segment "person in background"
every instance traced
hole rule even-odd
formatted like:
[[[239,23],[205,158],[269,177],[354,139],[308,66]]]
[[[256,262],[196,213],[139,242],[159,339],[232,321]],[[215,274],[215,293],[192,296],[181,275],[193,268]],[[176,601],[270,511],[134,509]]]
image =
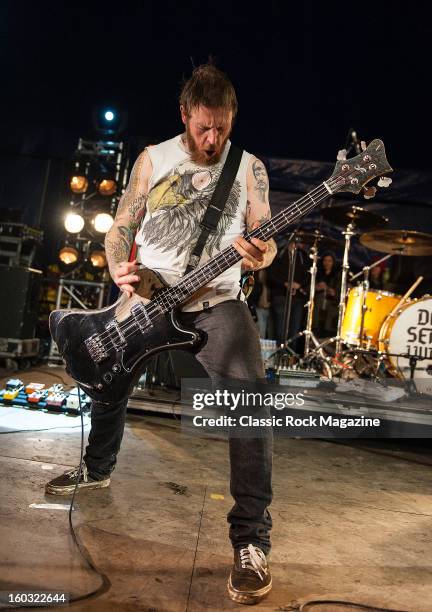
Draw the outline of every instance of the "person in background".
[[[388,270],[386,267],[385,261],[381,263],[370,268],[369,273],[369,285],[370,289],[381,290],[386,290],[388,287]],[[376,261],[381,257],[377,257],[372,261]]]
[[[313,314],[313,326],[314,332],[319,337],[329,337],[334,335],[337,329],[338,311],[338,307],[340,292],[340,269],[336,264],[336,260],[335,256],[331,251],[323,255],[317,271],[315,300]]]

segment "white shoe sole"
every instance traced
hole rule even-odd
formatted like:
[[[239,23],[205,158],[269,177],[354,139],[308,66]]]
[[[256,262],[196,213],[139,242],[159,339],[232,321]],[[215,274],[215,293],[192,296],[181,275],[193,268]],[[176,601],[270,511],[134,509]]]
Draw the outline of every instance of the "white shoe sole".
[[[246,591],[244,592],[237,591],[232,585],[231,580],[231,575],[230,575],[227,586],[229,595],[231,599],[237,603],[248,605],[253,605],[257,603],[263,599],[270,591],[272,587],[272,579],[269,584],[262,588],[257,591],[249,592]]]
[[[63,487],[46,485],[45,490],[46,493],[52,495],[72,495],[75,489],[75,485],[71,485]],[[80,483],[77,489],[77,493],[81,490],[86,489],[88,490],[105,488],[110,485],[110,478],[99,481],[95,481],[87,483]]]

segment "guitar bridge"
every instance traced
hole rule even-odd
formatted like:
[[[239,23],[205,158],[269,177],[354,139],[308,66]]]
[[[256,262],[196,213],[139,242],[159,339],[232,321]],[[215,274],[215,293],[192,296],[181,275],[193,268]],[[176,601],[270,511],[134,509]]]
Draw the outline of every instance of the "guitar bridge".
[[[123,334],[117,321],[113,319],[107,324],[106,328],[108,332],[116,350],[121,350],[128,344]]]
[[[98,334],[94,334],[88,338],[84,342],[89,353],[94,362],[98,363],[104,360],[109,357],[109,355],[104,346]]]

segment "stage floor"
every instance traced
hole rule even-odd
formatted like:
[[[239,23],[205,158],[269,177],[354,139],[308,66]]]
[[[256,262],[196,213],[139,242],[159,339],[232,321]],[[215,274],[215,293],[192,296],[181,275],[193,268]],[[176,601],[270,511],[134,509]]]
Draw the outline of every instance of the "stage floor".
[[[270,595],[259,606],[259,610],[286,611],[293,600],[320,599],[341,599],[416,612],[432,611],[432,450],[425,439],[415,451],[415,442],[329,442],[320,440],[276,438],[274,456],[273,548],[270,559],[274,587]],[[79,493],[73,518],[80,538],[100,570],[108,576],[112,587],[100,597],[70,605],[71,609],[87,611],[206,611],[239,609],[226,595],[226,583],[232,560],[225,515],[233,503],[229,494],[229,469],[227,441],[185,436],[173,416],[142,414],[128,416],[123,446],[109,488]],[[63,590],[77,596],[99,587],[100,578],[87,569],[70,536],[67,518],[68,498],[44,495],[44,482],[78,463],[80,448],[79,418],[33,413],[29,429],[59,427],[45,431],[5,434],[0,438],[1,486],[0,554],[1,558],[0,590]],[[7,431],[15,414],[21,427],[25,427],[25,409],[0,409],[0,431]],[[313,606],[314,612],[350,610],[354,607]],[[19,373],[24,382],[37,378],[30,372]],[[60,367],[47,373],[65,376]],[[60,509],[45,508],[44,504],[61,504]]]

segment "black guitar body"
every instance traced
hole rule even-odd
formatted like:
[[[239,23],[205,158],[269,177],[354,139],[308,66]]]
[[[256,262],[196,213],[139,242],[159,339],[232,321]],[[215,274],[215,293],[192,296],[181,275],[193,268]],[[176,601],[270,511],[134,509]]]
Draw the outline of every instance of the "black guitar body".
[[[136,294],[130,299],[124,295],[113,305],[96,311],[74,310],[57,310],[50,314],[50,331],[66,364],[66,370],[92,399],[102,402],[117,402],[127,397],[143,370],[148,359],[159,352],[172,349],[179,349],[196,351],[205,340],[205,335],[198,330],[185,328],[178,322],[175,309],[165,313],[157,313],[151,320],[151,324],[144,325],[139,329],[128,323],[133,307],[138,305],[152,311],[152,301],[142,295],[142,293],[157,295],[157,291],[165,285],[152,270],[138,271],[141,278]]]

